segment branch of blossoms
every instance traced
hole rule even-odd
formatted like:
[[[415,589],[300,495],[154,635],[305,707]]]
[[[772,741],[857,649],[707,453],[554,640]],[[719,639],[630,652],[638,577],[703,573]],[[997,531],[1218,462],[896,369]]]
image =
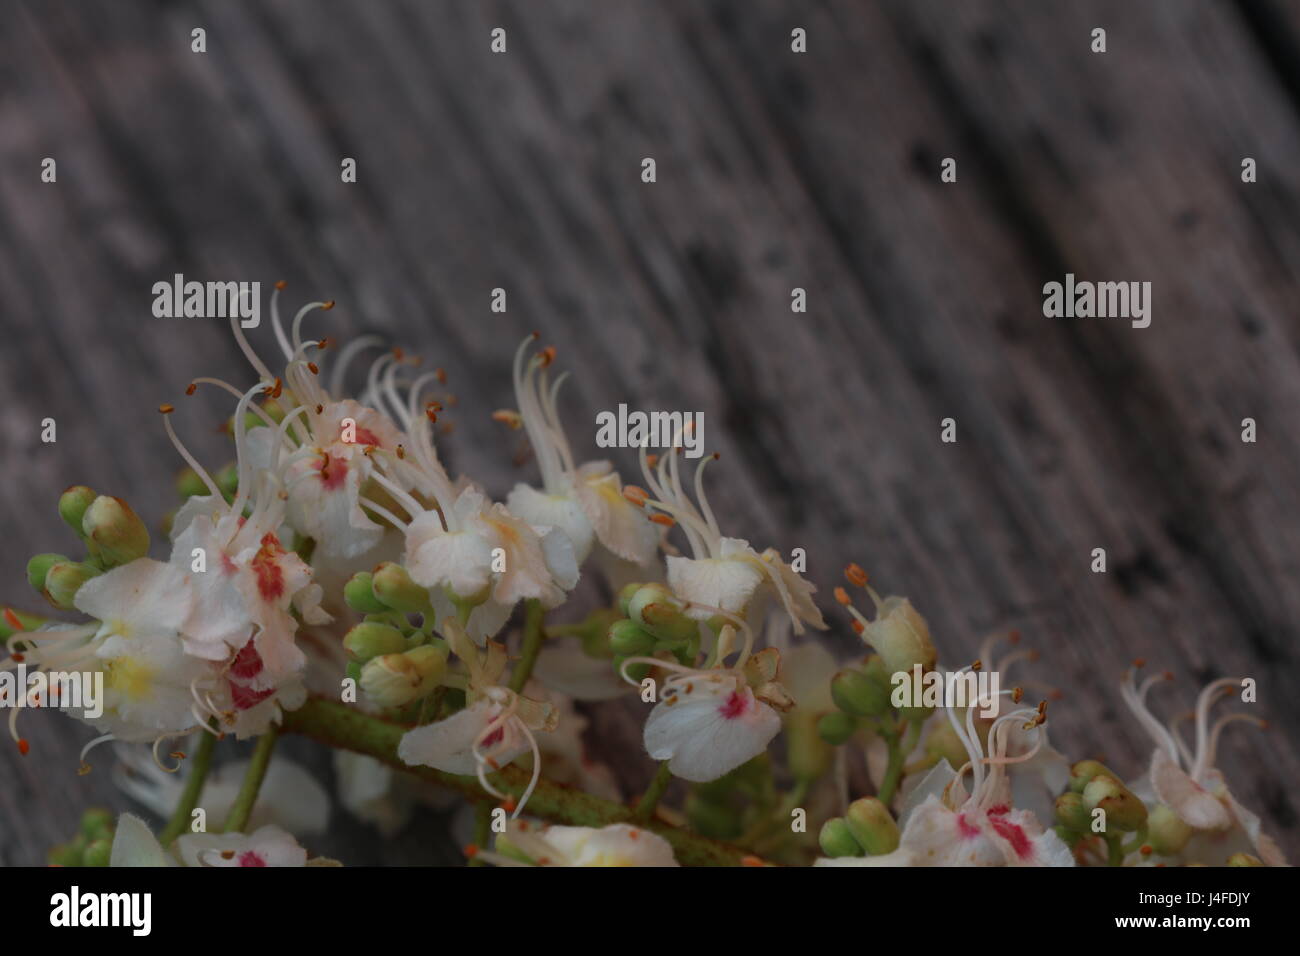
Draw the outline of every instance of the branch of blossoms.
[[[1157,744],[1146,774],[1130,782],[1097,761],[1070,762],[1047,742],[1049,687],[1026,674],[1006,689],[979,680],[1007,676],[1035,655],[1012,635],[990,637],[975,663],[945,667],[924,618],[907,597],[878,595],[861,566],[849,564],[834,597],[863,643],[863,658],[843,664],[806,631],[828,628],[799,561],[725,532],[705,492],[706,456],[688,472],[684,427],[655,455],[639,440],[640,485],[625,483],[609,462],[578,462],[558,415],[557,353],[528,336],[515,351],[512,375],[517,407],[492,416],[529,437],[539,484],[517,483],[502,500],[443,466],[434,437],[446,434],[446,374],[395,348],[375,357],[355,398],[344,391],[351,362],[378,342],[366,336],[344,346],[303,336],[305,321],[334,304],[314,301],[283,323],[277,286],[269,310],[283,365],[275,374],[233,319],[230,327],[257,380],[249,386],[201,376],[188,385],[228,396],[234,461],[210,473],[186,447],[173,424],[178,408],[162,404],[162,428],[187,466],[177,483],[182,505],[166,520],[167,559],[151,558],[151,534],[126,501],[76,485],[59,496],[59,513],[79,542],[79,554],[39,553],[28,562],[28,583],[52,606],[82,619],[56,623],[5,609],[0,631],[10,658],[0,663],[0,700],[13,707],[8,730],[23,756],[32,749],[18,729],[20,706],[58,709],[94,728],[81,759],[108,742],[153,752],[126,777],[131,792],[169,821],[157,837],[140,818],[88,812],[77,835],[51,854],[61,864],[232,866],[323,865],[296,842],[302,821],[274,781],[294,778],[273,745],[283,731],[335,747],[340,803],[384,832],[396,831],[427,783],[464,796],[475,809],[473,865],[734,865],[764,861],[827,866],[1285,864],[1257,817],[1235,800],[1214,762],[1224,728],[1260,720],[1240,710],[1211,721],[1211,713],[1230,692],[1253,704],[1252,680],[1215,680],[1197,697],[1190,738],[1153,716],[1146,699],[1162,678],[1126,674],[1120,692],[1134,719]],[[633,808],[610,770],[587,757],[578,702],[623,698],[649,705],[641,741],[658,771]],[[208,772],[216,739],[257,740],[239,788],[223,792]],[[548,626],[544,615],[569,601],[584,573],[617,597],[576,623]],[[224,801],[225,833],[206,833],[205,813]],[[874,614],[859,612],[849,591],[866,595]],[[200,734],[191,756],[170,746]],[[932,699],[917,688],[939,684],[945,692]],[[509,626],[523,604],[522,634]],[[871,793],[850,792],[865,776]],[[327,377],[318,364],[337,354]]]

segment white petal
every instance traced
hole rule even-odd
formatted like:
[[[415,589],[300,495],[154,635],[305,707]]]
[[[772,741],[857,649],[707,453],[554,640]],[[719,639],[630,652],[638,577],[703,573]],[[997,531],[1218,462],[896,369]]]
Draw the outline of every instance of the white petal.
[[[657,553],[660,536],[659,527],[650,521],[644,509],[633,504],[623,495],[619,477],[613,473],[602,474],[597,469],[601,466],[608,470],[608,463],[595,462],[581,466],[574,492],[596,536],[605,548],[622,558],[643,566],[651,562]]]
[[[137,817],[127,812],[119,816],[114,834],[110,857],[110,867],[154,867],[175,866],[176,862],[166,852],[147,825]]]
[[[713,611],[705,609],[714,607],[737,614],[742,612],[763,580],[762,574],[748,562],[741,560],[719,559],[691,559],[670,555],[667,559],[667,574],[669,586],[679,598],[705,607],[688,609],[688,614],[699,619],[706,619],[713,616]]]
[[[1198,784],[1172,760],[1163,748],[1158,748],[1153,755],[1149,772],[1152,787],[1158,800],[1166,804],[1188,825],[1198,830],[1220,830],[1228,828],[1232,822],[1228,809],[1214,796]]]
[[[670,769],[674,775],[693,782],[712,781],[763,752],[781,727],[780,718],[772,708],[756,699],[748,687],[738,687],[735,680],[702,677],[691,685],[691,691],[683,689],[677,694],[667,693],[651,712],[644,729],[644,741],[647,751],[656,760],[670,760]]]
[[[569,867],[675,867],[679,865],[675,859],[671,845],[662,837],[650,831],[624,824],[613,824],[601,828],[556,826],[548,827],[541,837],[559,852]]]
[[[590,553],[594,539],[593,527],[583,509],[574,497],[547,494],[526,484],[521,483],[516,485],[507,497],[506,505],[510,512],[532,525],[554,527],[566,535],[571,543],[574,557],[578,564],[584,562]]]
[[[182,574],[172,566],[149,558],[140,558],[87,582],[78,590],[74,603],[78,610],[102,621],[117,633],[127,632],[122,636],[146,635],[151,636],[177,633],[192,607],[193,596]]]
[[[443,720],[419,727],[405,733],[399,744],[398,755],[407,765],[424,765],[449,773],[467,775],[476,773],[478,768],[472,749],[475,742],[492,719],[499,711],[498,707],[485,698]],[[500,765],[505,765],[528,749],[527,744],[508,721],[504,728],[504,746],[480,746],[480,752],[491,755]]]

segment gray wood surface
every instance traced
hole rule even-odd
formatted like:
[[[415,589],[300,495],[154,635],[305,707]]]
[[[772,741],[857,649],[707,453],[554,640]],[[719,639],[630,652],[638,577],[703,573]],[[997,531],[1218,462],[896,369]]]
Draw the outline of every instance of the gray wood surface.
[[[1222,674],[1257,677],[1268,733],[1230,729],[1219,762],[1235,790],[1296,859],[1300,677],[1295,656],[1300,604],[1300,324],[1295,321],[1300,254],[1300,5],[1179,0],[1059,2],[509,2],[2,3],[0,10],[0,499],[7,545],[0,554],[0,601],[35,608],[22,571],[30,553],[73,546],[54,509],[59,489],[76,482],[127,497],[153,521],[167,509],[176,462],[154,410],[199,373],[251,380],[222,322],[151,317],[151,284],[181,271],[189,278],[287,279],[290,302],[335,297],[329,335],[377,329],[448,369],[459,401],[447,457],[502,495],[528,468],[488,413],[512,403],[508,364],[519,337],[537,327],[576,375],[562,404],[576,445],[590,453],[593,413],[620,403],[704,411],[709,444],[724,454],[710,479],[725,529],[763,545],[806,548],[842,653],[855,645],[828,595],[845,561],[859,560],[883,588],[909,595],[930,621],[945,660],[971,659],[985,632],[1017,626],[1044,653],[1036,671],[1067,691],[1051,712],[1056,746],[1138,774],[1150,744],[1120,704],[1116,680],[1132,657],[1176,671],[1177,689],[1159,691],[1170,715],[1190,704],[1199,683]],[[0,742],[0,863],[36,864],[90,803],[129,807],[104,772],[74,774],[87,730],[55,715],[24,714],[30,757]],[[1146,330],[1120,320],[1043,318],[1041,288],[1069,271],[1083,279],[1151,281],[1155,319]],[[448,851],[438,820],[425,816],[407,838],[381,846],[351,823],[313,847],[353,862],[417,862]],[[648,776],[632,707],[594,710],[603,751],[635,786]],[[223,409],[212,397],[191,399],[176,420],[190,446],[212,465],[231,453],[213,427]],[[190,53],[192,27],[208,29],[208,54]],[[44,156],[58,160],[58,184],[38,182]],[[939,161],[957,158],[958,183],[940,184]],[[488,311],[495,286],[509,290],[508,314]],[[341,158],[357,158],[359,182],[340,183]],[[488,51],[494,26],[508,30],[508,54]],[[1109,574],[1089,572],[1094,547],[1107,548]],[[1109,52],[1090,53],[1089,32],[1107,28]],[[808,314],[789,311],[794,286],[808,289]],[[808,30],[808,54],[789,51],[793,27]],[[942,418],[958,420],[958,443],[939,442]],[[43,417],[58,420],[57,444],[39,442]],[[1258,443],[1240,442],[1241,419],[1258,420]],[[1259,182],[1240,182],[1244,156],[1258,160]],[[644,156],[657,159],[658,182],[639,182]]]

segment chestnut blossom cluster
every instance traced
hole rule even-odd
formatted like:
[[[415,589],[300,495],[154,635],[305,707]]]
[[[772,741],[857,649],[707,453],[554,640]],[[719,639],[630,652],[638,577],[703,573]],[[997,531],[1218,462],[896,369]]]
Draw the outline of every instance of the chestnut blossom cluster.
[[[158,832],[132,813],[113,821],[94,810],[52,860],[84,865],[293,866],[325,864],[297,842],[323,832],[333,802],[387,834],[398,832],[416,805],[455,802],[424,770],[459,780],[467,858],[475,864],[550,866],[677,866],[701,836],[736,847],[736,861],[852,866],[1284,865],[1282,854],[1213,764],[1224,727],[1255,718],[1237,712],[1210,723],[1209,711],[1241,681],[1213,681],[1196,702],[1192,745],[1147,708],[1154,679],[1125,674],[1120,695],[1155,747],[1147,772],[1130,782],[1097,761],[1070,762],[1047,742],[1047,704],[1030,678],[987,699],[931,705],[897,700],[895,675],[945,671],[926,621],[906,597],[879,595],[856,563],[833,596],[862,642],[862,659],[841,664],[811,632],[829,628],[801,562],[725,531],[705,492],[710,455],[688,472],[680,449],[640,450],[637,482],[626,482],[608,461],[579,461],[560,418],[556,351],[530,336],[517,346],[512,371],[516,408],[492,416],[526,436],[538,473],[498,498],[471,477],[450,474],[439,455],[440,418],[454,402],[443,371],[366,336],[344,345],[303,335],[308,318],[334,304],[315,301],[282,322],[278,286],[270,303],[277,358],[268,363],[235,320],[231,329],[252,370],[247,382],[201,377],[188,384],[228,398],[234,463],[210,471],[185,446],[178,406],[161,405],[162,427],[186,466],[160,548],[127,501],[76,485],[57,505],[84,554],[39,553],[27,565],[30,585],[69,620],[4,609],[5,671],[100,674],[102,708],[62,698],[54,681],[24,704],[63,711],[90,727],[82,771],[95,747],[114,741],[117,781],[140,804],[173,822]],[[357,742],[337,754],[335,795],[283,757],[266,767],[276,734],[314,701],[329,701],[401,734],[391,751]],[[655,780],[638,800],[583,744],[593,703],[622,699],[642,713],[644,753]],[[188,756],[227,736],[260,740],[243,778]],[[1004,677],[1033,654],[991,638],[977,662],[950,670],[954,676],[992,669]],[[605,809],[603,826],[566,826],[565,788],[577,788]],[[229,821],[226,829],[191,826],[196,804]],[[574,594],[608,596],[583,618],[569,610]],[[349,373],[367,350],[374,352],[357,391],[348,393]],[[874,607],[871,617],[858,610],[848,589],[860,589]],[[15,706],[8,729],[26,755]]]

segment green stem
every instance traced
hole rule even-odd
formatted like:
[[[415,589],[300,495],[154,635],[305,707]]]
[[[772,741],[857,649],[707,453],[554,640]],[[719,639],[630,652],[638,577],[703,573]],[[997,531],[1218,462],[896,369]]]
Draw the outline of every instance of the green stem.
[[[657,772],[633,811],[632,820],[643,824],[652,819],[658,804],[671,782],[672,776],[668,761],[663,761],[659,766]]]
[[[159,841],[165,847],[190,827],[192,815],[200,797],[209,770],[217,736],[206,731],[200,731],[200,738],[194,756],[192,766],[181,795],[170,819],[159,835]]]
[[[268,731],[258,739],[251,761],[236,799],[231,808],[223,828],[223,832],[241,832],[246,828],[262,785],[279,732],[273,724]]]
[[[516,693],[520,693],[530,677],[545,637],[542,626],[544,611],[539,601],[531,598],[527,603],[523,644],[521,660],[510,676],[509,688]]]
[[[312,697],[299,710],[285,714],[281,732],[300,734],[330,746],[366,754],[390,766],[476,799],[484,799],[484,793],[476,777],[456,775],[421,766],[408,766],[397,755],[399,742],[409,728],[369,716],[333,700]],[[626,806],[541,779],[528,802],[528,814],[562,824],[593,827],[632,822],[632,810]],[[663,836],[673,847],[678,862],[686,866],[737,866],[750,854],[736,846],[721,843],[651,819],[644,827]],[[530,782],[531,772],[509,765],[493,776],[494,787],[518,800]]]
[[[885,731],[882,727],[881,736],[886,740],[888,751],[888,760],[886,769],[876,797],[885,805],[889,806],[902,776],[903,762],[903,750],[899,742],[899,736],[896,730]]]
[[[485,848],[489,838],[493,805],[487,801],[480,801],[476,806],[476,818],[474,836],[474,844],[481,849]],[[467,866],[474,867],[480,867],[486,865],[482,859],[476,856],[467,861]]]

